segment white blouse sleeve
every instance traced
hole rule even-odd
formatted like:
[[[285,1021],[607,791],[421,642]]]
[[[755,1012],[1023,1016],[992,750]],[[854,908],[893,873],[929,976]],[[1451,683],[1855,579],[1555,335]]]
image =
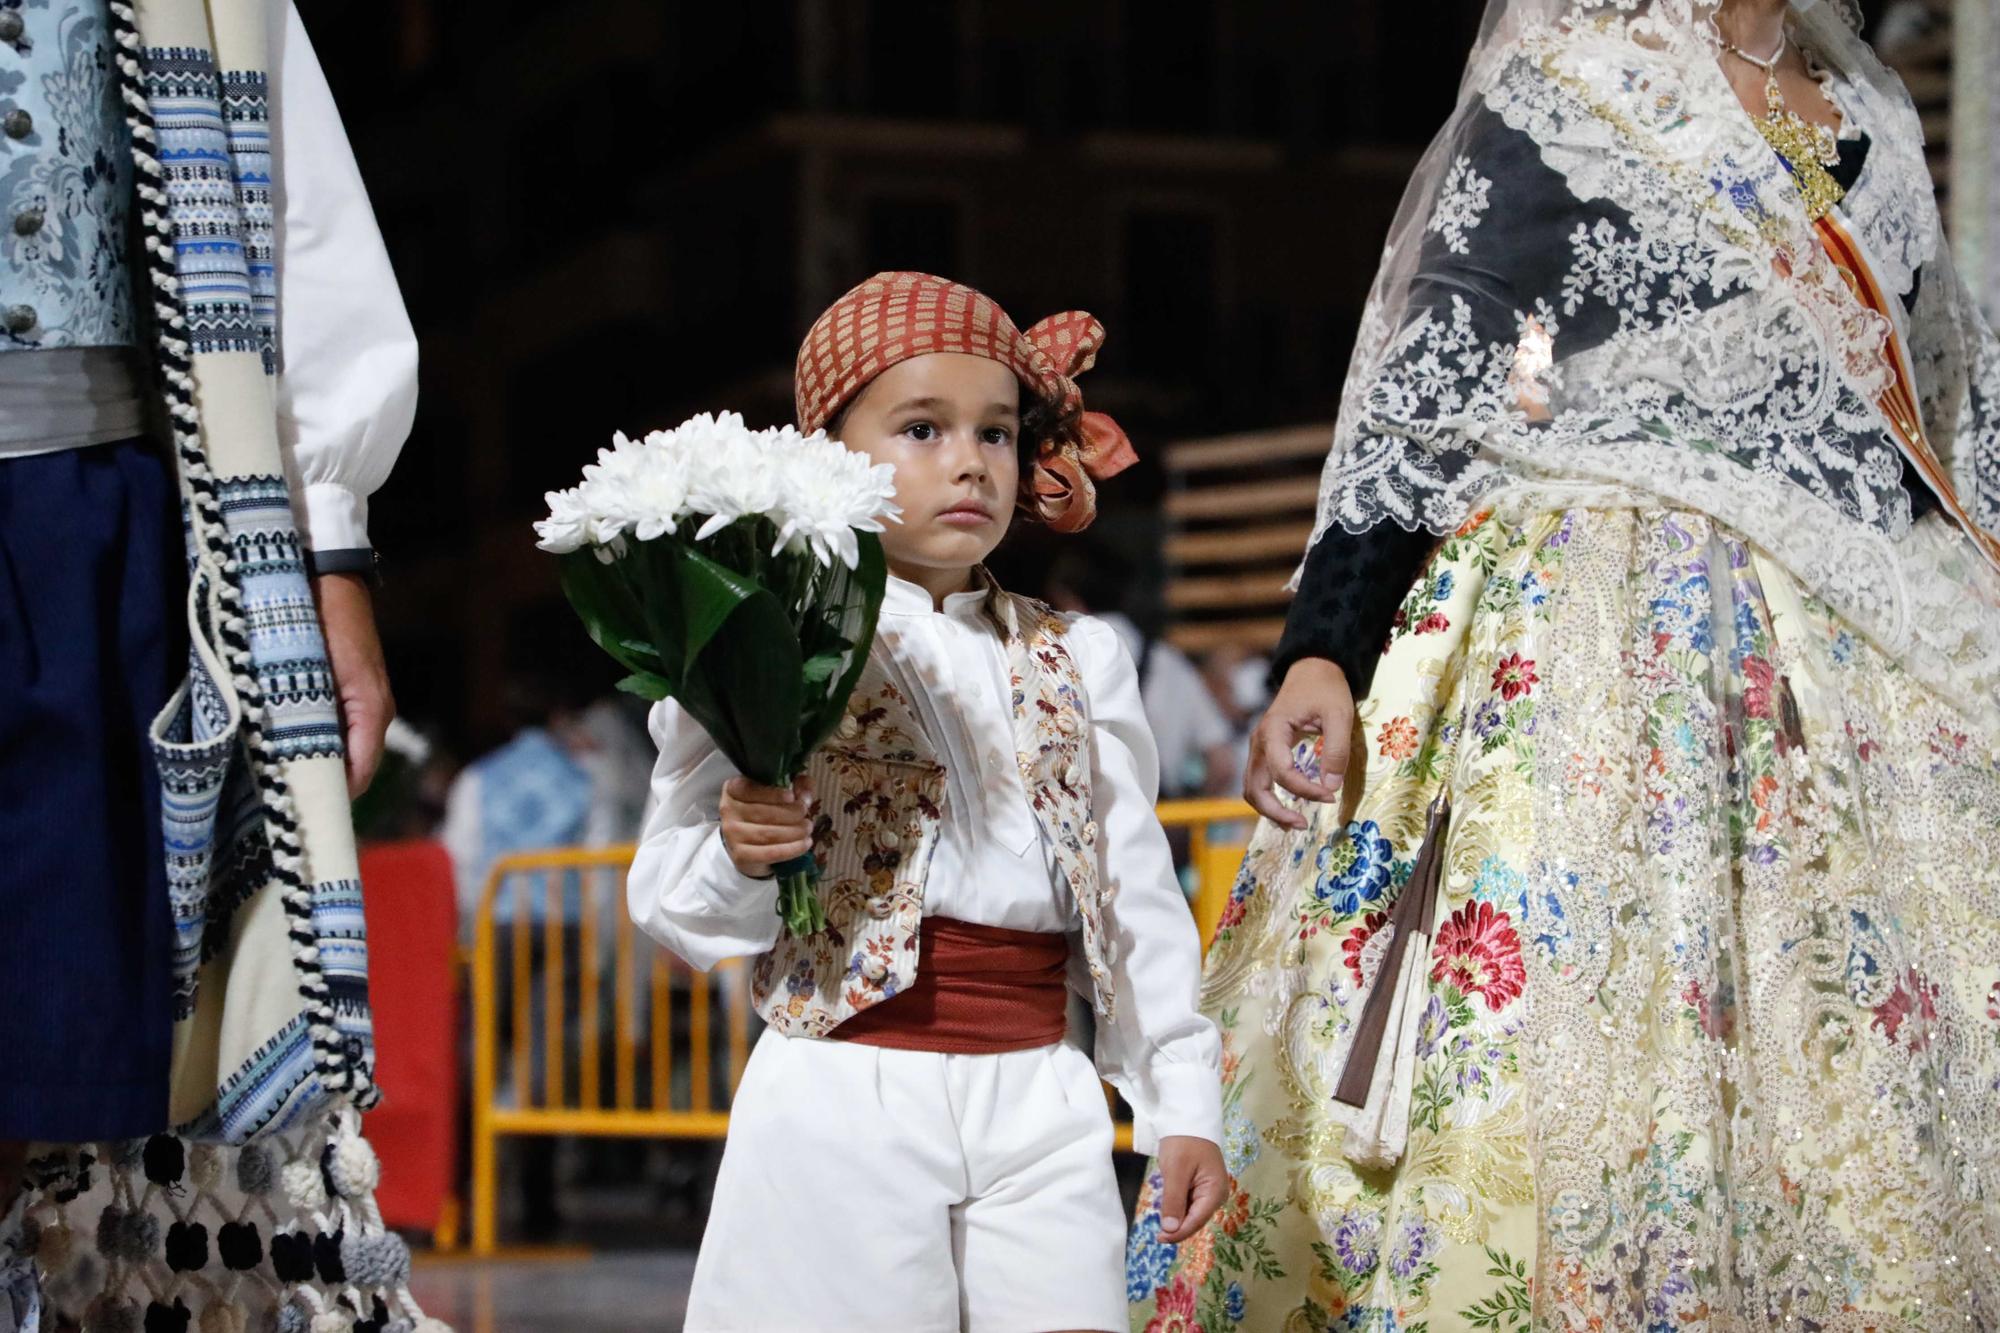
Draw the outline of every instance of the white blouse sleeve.
[[[367,547],[367,499],[386,479],[409,432],[416,404],[417,343],[337,109],[294,5],[288,2],[274,25],[270,68],[280,372],[276,388],[278,425],[309,550],[326,551]]]
[[[1096,1057],[1100,1071],[1125,1097],[1136,1113],[1135,1147],[1151,1153],[1161,1136],[1188,1135],[1221,1143],[1220,1037],[1198,1006],[1202,961],[1198,931],[1174,869],[1167,838],[1155,811],[1159,776],[1156,745],[1144,715],[1136,666],[1112,627],[1087,616],[1074,619],[1071,640],[1087,690],[1091,717],[1093,817],[1099,826],[1099,873],[1108,889],[1115,885],[1105,918],[1116,952],[1112,970],[1117,1002],[1111,1022],[1099,1021]]]
[[[738,772],[699,725],[671,700],[655,705],[649,727],[660,752],[652,780],[654,803],[627,881],[628,909],[636,925],[695,969],[706,970],[727,959],[760,955],[774,946],[779,932],[777,879],[748,877],[737,870],[722,843],[718,814],[722,787]]]

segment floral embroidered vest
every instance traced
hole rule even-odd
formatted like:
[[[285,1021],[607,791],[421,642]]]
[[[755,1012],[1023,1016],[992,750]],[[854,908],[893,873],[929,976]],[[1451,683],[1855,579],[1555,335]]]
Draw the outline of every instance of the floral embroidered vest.
[[[827,924],[806,939],[787,933],[752,966],[753,1000],[767,1024],[790,1036],[823,1037],[846,1019],[899,993],[916,979],[927,872],[946,816],[946,771],[912,704],[882,665],[889,646],[878,641],[835,735],[815,753],[807,767],[820,803],[814,838]],[[1087,696],[1067,642],[1068,624],[1047,605],[994,588],[987,608],[1007,646],[1018,763],[1041,835],[1078,908],[1094,1006],[1108,1019],[1116,1003],[1109,971],[1116,952],[1103,923],[1107,896],[1097,872]]]

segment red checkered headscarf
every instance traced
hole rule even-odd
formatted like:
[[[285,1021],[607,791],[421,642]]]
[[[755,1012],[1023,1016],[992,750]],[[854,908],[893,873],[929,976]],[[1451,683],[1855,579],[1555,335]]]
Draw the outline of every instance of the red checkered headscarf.
[[[901,361],[928,354],[955,352],[984,357],[1006,366],[1053,414],[1056,425],[1039,443],[1029,473],[1022,477],[1018,509],[1061,533],[1080,531],[1095,518],[1095,485],[1138,461],[1128,439],[1108,415],[1085,411],[1075,377],[1090,367],[1105,338],[1104,326],[1086,312],[1070,311],[1047,318],[1023,333],[994,301],[972,288],[919,272],[880,273],[850,290],[819,317],[801,345],[794,374],[798,427],[808,433],[826,426],[877,376]]]

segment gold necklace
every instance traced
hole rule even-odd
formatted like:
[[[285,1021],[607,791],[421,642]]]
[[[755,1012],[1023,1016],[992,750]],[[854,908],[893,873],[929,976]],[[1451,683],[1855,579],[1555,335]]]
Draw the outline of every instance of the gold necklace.
[[[1788,107],[1778,80],[1777,66],[1790,41],[1782,35],[1777,50],[1769,57],[1756,56],[1725,40],[1723,49],[1765,72],[1766,117],[1754,122],[1762,138],[1789,164],[1809,219],[1815,221],[1829,212],[1844,197],[1846,190],[1827,170],[1839,162],[1838,135],[1829,127],[1811,122]]]

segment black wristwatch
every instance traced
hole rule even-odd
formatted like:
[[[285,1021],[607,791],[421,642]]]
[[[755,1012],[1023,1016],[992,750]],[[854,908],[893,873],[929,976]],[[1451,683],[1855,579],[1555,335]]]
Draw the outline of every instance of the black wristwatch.
[[[337,574],[361,574],[373,588],[380,588],[382,583],[380,554],[372,548],[342,548],[330,550],[305,552],[305,565],[309,578]]]

